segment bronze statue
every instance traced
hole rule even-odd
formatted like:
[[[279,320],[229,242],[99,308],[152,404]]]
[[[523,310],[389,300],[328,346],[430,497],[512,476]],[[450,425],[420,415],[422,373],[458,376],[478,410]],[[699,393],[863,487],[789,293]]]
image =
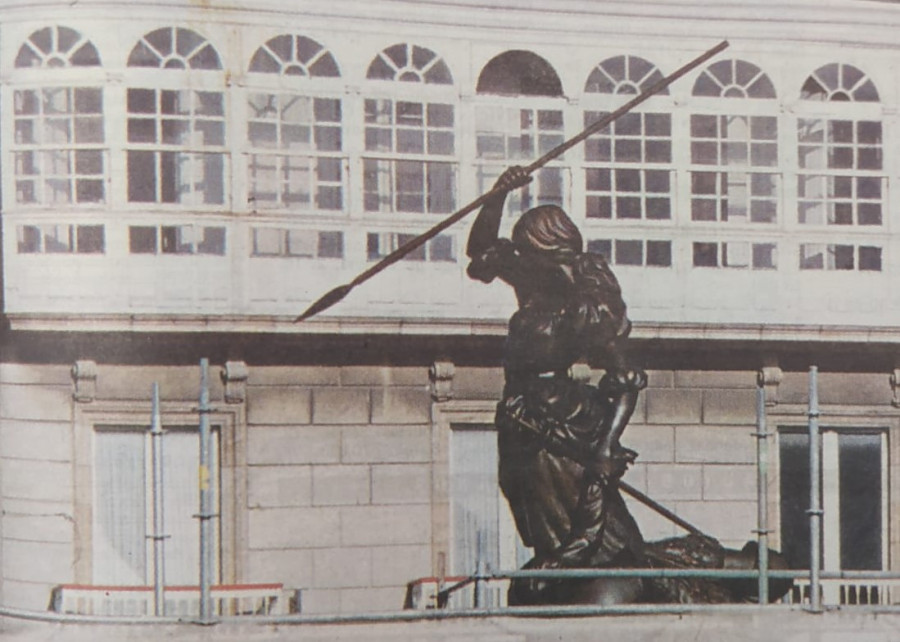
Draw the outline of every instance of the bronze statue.
[[[469,276],[487,283],[498,278],[514,287],[519,307],[510,320],[504,361],[505,389],[496,413],[500,486],[511,507],[519,534],[535,554],[526,569],[664,567],[754,568],[755,556],[752,544],[741,552],[725,550],[718,542],[697,532],[687,537],[646,544],[620,493],[619,479],[638,454],[620,445],[620,439],[646,383],[646,374],[630,362],[625,348],[631,327],[618,283],[603,256],[583,251],[582,236],[561,207],[541,205],[521,214],[508,240],[498,236],[506,193],[531,181],[525,168],[512,167],[501,175],[493,188],[496,194],[483,205],[471,229],[468,242]],[[509,604],[576,603],[609,604],[642,601],[716,602],[740,600],[755,592],[755,582],[713,582],[706,580],[642,580],[630,578],[605,578],[598,580],[513,580],[509,594]],[[596,386],[576,381],[568,373],[574,362],[584,360],[606,372]]]

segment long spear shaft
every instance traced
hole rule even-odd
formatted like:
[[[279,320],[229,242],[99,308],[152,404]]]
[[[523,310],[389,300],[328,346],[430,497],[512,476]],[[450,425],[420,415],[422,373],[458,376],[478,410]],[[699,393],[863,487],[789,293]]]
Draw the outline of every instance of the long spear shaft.
[[[366,281],[396,262],[469,214],[495,196],[505,192],[504,188],[494,188],[474,200],[464,207],[415,238],[410,240],[358,275],[349,283],[336,287],[318,299],[302,314],[296,318],[295,322],[303,321],[323,311],[343,299],[352,289]],[[526,173],[530,174],[573,147],[604,128],[648,99],[663,90],[690,71],[702,64],[729,46],[728,41],[722,41],[713,48],[652,85],[646,90],[614,111],[590,125],[580,133],[557,146],[524,168]]]

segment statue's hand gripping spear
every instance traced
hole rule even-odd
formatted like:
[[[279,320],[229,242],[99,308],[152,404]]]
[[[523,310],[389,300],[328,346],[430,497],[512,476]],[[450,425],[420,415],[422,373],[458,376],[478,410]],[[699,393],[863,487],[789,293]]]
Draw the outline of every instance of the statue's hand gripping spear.
[[[332,289],[313,303],[305,312],[296,318],[295,322],[303,321],[325,310],[342,300],[351,290],[379,273],[486,203],[496,196],[509,190],[503,186],[497,186],[420,235],[402,245],[381,260],[358,275],[350,282]],[[604,128],[674,82],[728,47],[728,41],[722,41],[710,50],[655,83],[646,90],[617,109],[589,126],[585,130],[554,148],[522,169],[529,175],[568,150]]]

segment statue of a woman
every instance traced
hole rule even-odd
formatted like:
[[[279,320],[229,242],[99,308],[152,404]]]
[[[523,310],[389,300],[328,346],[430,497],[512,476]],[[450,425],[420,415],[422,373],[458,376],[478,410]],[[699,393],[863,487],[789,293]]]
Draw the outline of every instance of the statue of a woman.
[[[497,415],[500,486],[511,507],[521,538],[536,553],[526,568],[625,567],[642,566],[644,539],[627,509],[615,482],[637,454],[618,443],[636,404],[638,393],[646,384],[646,375],[629,364],[624,347],[631,327],[618,283],[603,256],[583,251],[582,236],[562,208],[546,204],[524,212],[514,226],[511,240],[497,237],[507,192],[530,181],[523,168],[511,167],[494,184],[504,191],[483,206],[470,232],[467,253],[471,260],[468,276],[489,283],[496,277],[514,287],[519,308],[510,320],[504,363],[506,388]],[[640,581],[628,579],[585,582],[515,581],[509,595],[510,604],[594,602],[609,603],[633,601],[641,589]],[[606,372],[597,386],[575,381],[568,372],[575,361],[584,360]]]

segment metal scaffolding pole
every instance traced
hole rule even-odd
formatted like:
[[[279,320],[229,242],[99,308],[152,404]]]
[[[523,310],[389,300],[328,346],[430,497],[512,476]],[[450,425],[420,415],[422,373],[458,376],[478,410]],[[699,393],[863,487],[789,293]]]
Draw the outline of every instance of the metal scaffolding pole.
[[[213,499],[211,485],[211,432],[209,418],[211,410],[209,403],[209,384],[208,379],[209,363],[207,358],[203,358],[200,363],[201,375],[200,393],[198,410],[199,414],[199,517],[200,522],[200,593],[199,618],[201,623],[213,623],[211,595],[212,573],[214,569],[212,531],[212,520],[215,516],[213,509]]]
[[[474,609],[486,608],[486,592],[487,588],[485,579],[487,575],[487,570],[485,558],[486,548],[486,533],[481,529],[476,530],[476,565],[474,595]]]
[[[816,612],[822,611],[822,604],[820,580],[822,517],[821,499],[820,495],[821,473],[819,419],[818,380],[818,371],[816,366],[811,366],[809,373],[809,397],[808,420],[809,447],[810,488],[809,528],[810,540],[810,610]]]
[[[759,582],[758,587],[758,600],[761,605],[767,604],[769,600],[768,581],[769,562],[768,555],[768,452],[768,439],[764,382],[760,375],[758,383],[756,399],[757,403],[757,431],[755,435],[757,442],[757,484],[758,488],[757,505],[758,510],[757,521]]]
[[[159,384],[154,382],[152,388],[152,409],[151,428],[152,466],[153,522],[153,550],[154,572],[154,615],[159,616],[165,615],[165,544],[163,480],[163,431],[161,423]]]

